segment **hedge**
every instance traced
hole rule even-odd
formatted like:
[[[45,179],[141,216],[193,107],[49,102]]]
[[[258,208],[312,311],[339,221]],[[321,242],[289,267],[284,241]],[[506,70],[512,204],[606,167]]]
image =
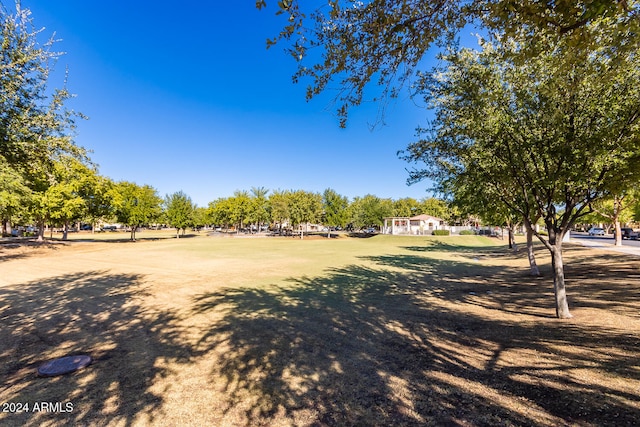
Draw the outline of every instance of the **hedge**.
[[[432,234],[435,236],[446,236],[450,235],[450,231],[448,230],[433,230]]]

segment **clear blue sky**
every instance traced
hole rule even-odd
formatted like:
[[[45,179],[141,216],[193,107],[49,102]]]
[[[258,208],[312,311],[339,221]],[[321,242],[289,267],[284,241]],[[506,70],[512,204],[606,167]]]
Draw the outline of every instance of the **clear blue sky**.
[[[35,25],[45,28],[43,35],[55,34],[61,40],[55,47],[65,52],[56,65],[57,72],[69,68],[68,88],[78,96],[69,105],[90,117],[78,125],[77,143],[93,151],[92,158],[99,165],[101,173],[117,181],[126,180],[154,186],[161,196],[183,189],[200,207],[219,197],[231,196],[234,190],[261,186],[271,189],[301,189],[320,192],[329,187],[351,198],[369,193],[392,198],[429,196],[427,183],[406,186],[408,164],[397,158],[396,152],[415,140],[415,128],[424,122],[428,113],[405,96],[389,106],[385,119],[386,125],[371,130],[371,124],[376,122],[378,105],[371,103],[352,110],[347,129],[340,129],[330,101],[336,93],[327,93],[309,102],[305,102],[306,83],[294,84],[290,81],[296,65],[283,51],[284,45],[266,50],[265,40],[276,34],[284,22],[270,11],[257,11],[253,0],[214,2],[143,1],[139,2],[97,2],[82,0],[22,0],[23,7],[31,9]],[[12,9],[12,0],[2,0],[6,7]],[[61,87],[60,76],[51,83]]]

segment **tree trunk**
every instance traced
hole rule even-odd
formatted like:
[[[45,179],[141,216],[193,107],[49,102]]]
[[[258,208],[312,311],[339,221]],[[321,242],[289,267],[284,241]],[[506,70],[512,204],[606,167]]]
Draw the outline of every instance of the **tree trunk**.
[[[180,235],[180,228],[176,227],[176,238],[179,239]]]
[[[136,228],[137,228],[136,226],[132,226],[131,229],[131,241],[135,241],[136,240],[135,236]]]
[[[534,252],[533,239],[533,230],[531,226],[528,222],[525,222],[526,233],[527,247],[527,253],[530,266],[530,276],[540,276],[539,269],[537,265]]]
[[[68,235],[69,223],[68,221],[65,221],[63,227],[63,233],[62,240],[65,241],[68,239]]]
[[[37,242],[43,242],[44,240],[44,221],[39,221],[38,224],[38,231]]]
[[[554,283],[554,290],[556,306],[556,316],[561,319],[569,319],[573,317],[569,311],[568,300],[567,301],[565,282],[562,249],[562,236],[557,236],[559,237],[551,247],[552,262]]]
[[[513,252],[518,252],[518,248],[516,243],[515,240],[515,227],[514,225],[510,225],[509,224],[508,229],[509,248],[513,250]]]
[[[622,246],[622,238],[620,221],[616,220],[614,224],[615,228],[614,236],[615,240],[615,246]]]

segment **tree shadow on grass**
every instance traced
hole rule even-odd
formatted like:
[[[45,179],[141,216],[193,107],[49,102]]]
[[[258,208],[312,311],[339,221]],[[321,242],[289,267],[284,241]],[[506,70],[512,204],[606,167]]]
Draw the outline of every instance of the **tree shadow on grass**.
[[[640,280],[640,260],[636,257],[620,253],[594,253],[587,248],[573,246],[565,251],[565,256],[568,260],[565,267],[565,274],[568,292],[571,293],[572,300],[575,306],[598,308],[604,310],[611,310],[640,320],[640,290],[637,285]]]
[[[592,329],[524,314],[493,315],[490,302],[480,302],[481,310],[470,309],[469,300],[491,298],[469,295],[469,289],[500,284],[518,304],[539,304],[544,297],[527,287],[507,287],[510,272],[487,266],[473,283],[464,272],[478,267],[470,263],[442,262],[412,255],[369,257],[375,266],[354,265],[326,272],[323,276],[290,278],[288,283],[264,289],[237,288],[203,294],[196,299],[194,313],[223,312],[223,319],[202,331],[199,352],[220,355],[212,378],[223,378],[228,417],[249,425],[289,424],[300,425],[580,425],[633,425],[640,416],[637,390],[621,385],[626,380],[640,385],[640,371],[637,367],[640,338],[613,328]],[[603,345],[617,350],[603,355],[598,352]],[[584,371],[594,376],[595,380],[581,380]]]
[[[21,240],[19,241],[13,241],[0,243],[0,262],[7,262],[13,260],[25,258],[37,254],[40,249],[57,250],[61,246],[65,246],[67,243],[38,242],[34,241]]]
[[[187,361],[189,356],[187,348],[180,344],[181,338],[173,313],[160,311],[153,312],[137,304],[144,290],[141,284],[141,276],[93,271],[91,272],[53,277],[45,281],[31,282],[0,288],[0,316],[2,323],[0,334],[0,374],[3,379],[0,388],[0,402],[27,402],[32,406],[37,402],[70,402],[73,406],[72,412],[46,412],[0,413],[0,424],[25,426],[52,425],[130,425],[144,413],[150,423],[154,421],[153,414],[163,403],[162,396],[149,390],[155,378],[167,374],[156,362],[159,358],[172,360]],[[55,358],[83,353],[94,357],[93,365],[71,374],[49,378],[37,377],[37,369],[40,364]]]
[[[626,316],[640,317],[640,304],[638,286],[630,286],[630,281],[640,282],[640,259],[619,252],[594,253],[592,249],[577,245],[566,245],[563,250],[567,291],[571,308],[587,307],[624,312]],[[491,299],[499,303],[501,308],[505,310],[531,314],[531,307],[547,307],[553,312],[553,290],[552,271],[549,262],[540,262],[541,258],[548,261],[548,251],[537,242],[536,253],[541,276],[537,277],[530,276],[528,266],[523,269],[519,275],[510,271],[506,275],[501,267],[485,267],[484,262],[489,259],[511,261],[526,258],[526,251],[513,252],[505,247],[474,248],[475,252],[469,256],[467,248],[463,248],[459,255],[471,262],[467,263],[450,262],[438,260],[436,264],[448,266],[445,271],[460,270],[453,275],[452,281],[464,276],[464,282],[473,284],[467,289],[460,289],[469,293],[486,292],[492,294]],[[425,254],[426,259],[419,256],[385,256],[367,258],[385,265],[411,269],[417,271],[429,271],[431,263],[435,262],[429,248],[417,246],[404,249]],[[435,280],[450,280],[445,273]],[[451,246],[446,251],[452,251],[456,248]]]

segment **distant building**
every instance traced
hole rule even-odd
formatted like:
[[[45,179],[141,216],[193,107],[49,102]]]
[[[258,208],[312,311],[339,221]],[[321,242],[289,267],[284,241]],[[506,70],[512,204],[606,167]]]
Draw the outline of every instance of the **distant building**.
[[[427,214],[410,217],[390,217],[384,218],[383,234],[402,235],[430,235],[435,230],[442,230],[449,229],[444,220]]]

